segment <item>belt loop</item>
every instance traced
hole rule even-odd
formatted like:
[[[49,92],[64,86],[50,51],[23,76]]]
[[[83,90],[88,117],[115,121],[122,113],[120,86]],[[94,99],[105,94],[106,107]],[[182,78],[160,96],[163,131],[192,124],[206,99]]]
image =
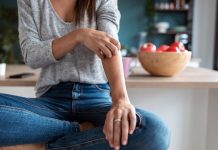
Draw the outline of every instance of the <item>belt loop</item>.
[[[71,88],[71,92],[73,92],[75,88],[75,83],[73,81],[73,84]]]

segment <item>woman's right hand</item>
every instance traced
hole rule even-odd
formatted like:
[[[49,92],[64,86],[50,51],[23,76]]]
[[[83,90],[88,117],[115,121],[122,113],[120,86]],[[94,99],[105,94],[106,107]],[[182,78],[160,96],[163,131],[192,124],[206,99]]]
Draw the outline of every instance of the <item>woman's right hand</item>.
[[[106,33],[105,32],[92,29],[87,28],[85,29],[78,29],[78,36],[80,43],[84,44],[85,46],[94,52],[102,59],[106,58],[104,57],[110,58],[115,55],[116,55],[117,51],[120,50],[120,42],[115,39],[111,37]]]

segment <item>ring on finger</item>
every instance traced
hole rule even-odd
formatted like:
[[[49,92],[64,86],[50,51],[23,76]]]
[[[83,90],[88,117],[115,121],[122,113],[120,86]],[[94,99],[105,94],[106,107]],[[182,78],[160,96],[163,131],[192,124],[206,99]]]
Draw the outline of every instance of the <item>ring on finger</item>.
[[[121,122],[121,119],[114,119],[114,122]]]

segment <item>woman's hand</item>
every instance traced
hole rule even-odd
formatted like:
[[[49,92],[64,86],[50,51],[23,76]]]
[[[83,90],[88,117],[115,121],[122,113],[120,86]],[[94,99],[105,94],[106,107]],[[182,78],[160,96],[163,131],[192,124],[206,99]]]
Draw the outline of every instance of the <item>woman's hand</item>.
[[[111,37],[106,33],[101,31],[99,31],[92,29],[87,28],[85,29],[79,29],[77,30],[79,34],[78,33],[79,41],[82,43],[88,48],[96,53],[101,59],[106,58],[104,57],[110,58],[114,55],[116,55],[117,51],[120,50],[120,43],[116,40]]]
[[[132,134],[134,132],[136,125],[136,118],[135,109],[133,105],[129,102],[128,98],[121,98],[118,100],[114,101],[115,103],[114,102],[111,109],[108,113],[106,117],[105,123],[103,131],[111,147],[115,147],[113,148],[116,150],[120,149],[120,145],[122,142],[122,145],[126,145],[128,141],[128,134]]]

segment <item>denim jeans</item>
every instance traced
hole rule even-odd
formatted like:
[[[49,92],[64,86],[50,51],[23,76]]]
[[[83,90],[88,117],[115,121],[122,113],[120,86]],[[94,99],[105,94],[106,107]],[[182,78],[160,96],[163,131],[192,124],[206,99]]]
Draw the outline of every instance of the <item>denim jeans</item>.
[[[0,94],[0,147],[17,145],[42,143],[46,144],[46,149],[51,150],[109,150],[113,149],[109,145],[102,131],[106,115],[112,106],[112,102],[110,94],[110,88],[109,84],[90,84],[70,82],[64,82],[54,86],[42,96],[38,98],[28,98],[4,94]],[[136,109],[137,115],[137,127],[135,131],[132,135],[129,135],[128,144],[125,146],[121,146],[121,150],[167,150],[169,146],[170,136],[169,130],[165,123],[157,116],[149,112],[140,109]],[[86,131],[80,132],[79,123],[85,122],[87,121],[91,122],[97,127]]]

